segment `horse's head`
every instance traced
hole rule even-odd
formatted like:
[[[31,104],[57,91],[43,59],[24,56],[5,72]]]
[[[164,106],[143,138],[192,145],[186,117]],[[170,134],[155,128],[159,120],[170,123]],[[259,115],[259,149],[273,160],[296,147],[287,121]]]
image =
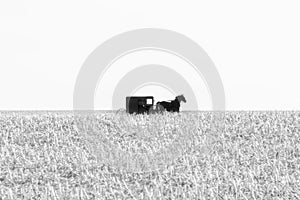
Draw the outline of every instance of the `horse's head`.
[[[186,103],[186,100],[184,96],[182,95],[184,94],[177,96],[176,98],[178,99],[179,103],[182,101],[185,103]]]

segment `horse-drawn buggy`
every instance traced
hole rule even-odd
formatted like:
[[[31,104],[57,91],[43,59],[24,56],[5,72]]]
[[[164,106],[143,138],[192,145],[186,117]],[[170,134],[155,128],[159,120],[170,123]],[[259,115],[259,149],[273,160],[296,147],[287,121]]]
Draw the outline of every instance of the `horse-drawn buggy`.
[[[180,105],[181,101],[186,103],[186,99],[183,95],[179,95],[173,100],[165,101],[161,101],[154,104],[154,97],[152,96],[132,96],[126,97],[126,112],[131,114],[135,113],[137,114],[141,114],[148,113],[146,114],[160,113],[164,111],[175,112],[179,112]]]

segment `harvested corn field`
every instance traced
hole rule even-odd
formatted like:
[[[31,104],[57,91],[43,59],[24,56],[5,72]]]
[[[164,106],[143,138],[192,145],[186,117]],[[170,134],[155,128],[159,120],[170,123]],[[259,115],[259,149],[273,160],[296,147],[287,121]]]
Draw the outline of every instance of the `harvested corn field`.
[[[300,112],[227,112],[223,113],[209,112],[192,112],[170,113],[147,115],[132,115],[122,112],[97,112],[81,114],[75,114],[71,112],[48,112],[1,112],[0,120],[0,199],[135,199],[300,199]]]

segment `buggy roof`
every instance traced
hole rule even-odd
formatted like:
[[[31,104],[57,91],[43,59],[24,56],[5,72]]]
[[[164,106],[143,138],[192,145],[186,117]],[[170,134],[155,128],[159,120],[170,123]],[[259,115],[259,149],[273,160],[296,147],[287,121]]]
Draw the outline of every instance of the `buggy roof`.
[[[152,96],[128,96],[125,98],[155,98]]]

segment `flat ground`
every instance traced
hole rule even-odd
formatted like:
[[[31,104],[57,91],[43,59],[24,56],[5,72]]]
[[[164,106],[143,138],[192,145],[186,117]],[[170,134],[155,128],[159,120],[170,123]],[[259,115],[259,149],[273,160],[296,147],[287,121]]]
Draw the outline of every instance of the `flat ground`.
[[[100,112],[75,114],[71,112],[0,112],[0,199],[140,199],[300,199],[300,112],[281,112],[196,112],[166,113],[158,115],[129,115],[123,112]]]

